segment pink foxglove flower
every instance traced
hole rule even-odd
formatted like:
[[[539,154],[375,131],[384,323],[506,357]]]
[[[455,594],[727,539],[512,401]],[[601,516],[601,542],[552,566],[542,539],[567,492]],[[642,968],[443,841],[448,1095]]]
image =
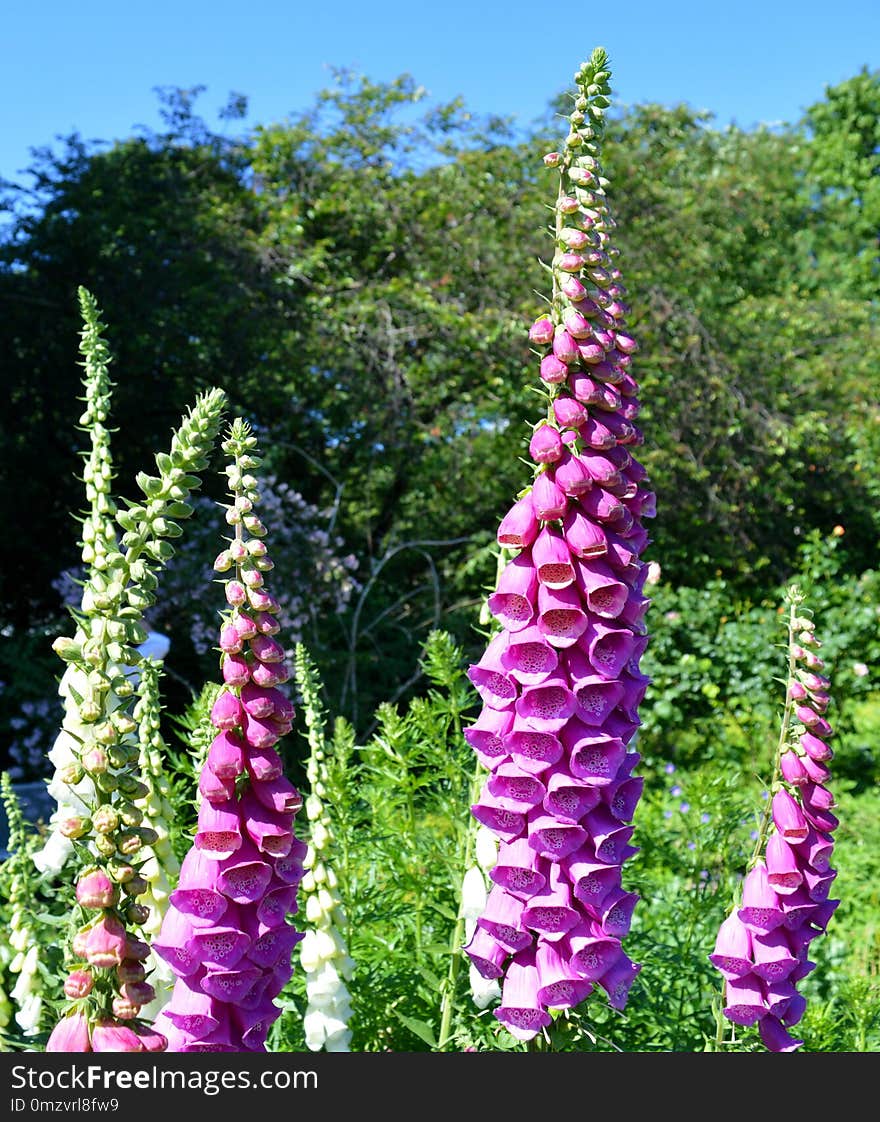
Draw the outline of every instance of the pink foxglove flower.
[[[835,800],[827,784],[831,771],[810,774],[817,753],[830,760],[831,725],[823,718],[821,752],[814,745],[818,738],[809,732],[828,705],[828,679],[811,673],[818,647],[812,620],[800,614],[803,594],[795,586],[788,592],[790,665],[794,668],[787,686],[782,735],[763,822],[737,905],[721,924],[710,960],[723,976],[723,1016],[735,1026],[756,1026],[760,1040],[770,1052],[794,1051],[805,1043],[788,1031],[800,1022],[807,1003],[795,986],[816,966],[808,958],[809,945],[824,931],[839,901],[828,898],[836,873],[831,864],[837,819],[831,810]]]
[[[547,415],[534,428],[529,447],[536,474],[501,521],[496,538],[506,560],[488,604],[497,628],[482,657],[467,672],[484,705],[465,737],[489,772],[471,814],[498,839],[497,862],[488,874],[493,885],[465,948],[473,969],[501,986],[501,1000],[494,1015],[519,1040],[528,1041],[552,1022],[551,1011],[575,1006],[599,989],[613,1008],[622,1009],[639,968],[622,948],[638,897],[624,888],[622,864],[638,850],[630,842],[642,781],[631,774],[639,758],[631,743],[639,724],[636,710],[648,683],[637,665],[647,642],[645,623],[647,566],[640,556],[649,539],[641,521],[654,514],[654,500],[632,451],[639,436],[633,422],[640,405],[628,355],[637,347],[625,324],[624,292],[598,158],[609,77],[605,52],[597,49],[576,75],[579,96],[565,153],[547,164],[560,170],[551,308],[529,328],[548,402]]]
[[[278,621],[264,606],[274,602],[261,583],[273,565],[262,542],[266,527],[250,518],[261,534],[249,534],[241,511],[257,505],[255,441],[246,422],[235,421],[223,446],[231,461],[227,469],[233,501],[226,519],[236,530],[230,549],[221,553],[221,571],[231,571],[225,599],[229,607],[220,629],[223,688],[210,713],[216,732],[202,769],[197,830],[153,948],[177,975],[170,999],[156,1020],[174,1052],[265,1052],[267,1034],[281,1011],[275,1000],[292,974],[292,950],[302,937],[287,918],[297,911],[297,894],[307,847],[294,836],[294,819],[302,803],[297,790],[283,774],[282,760],[274,747],[290,728],[294,707],[278,685],[288,678],[284,647],[272,636],[280,631]]]

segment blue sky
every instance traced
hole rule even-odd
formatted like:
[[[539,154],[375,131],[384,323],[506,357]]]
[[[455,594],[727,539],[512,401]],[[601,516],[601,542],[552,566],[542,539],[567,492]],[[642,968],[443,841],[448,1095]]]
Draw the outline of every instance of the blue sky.
[[[87,139],[111,140],[133,134],[138,125],[159,126],[155,86],[207,87],[196,106],[213,126],[220,126],[216,114],[232,91],[247,95],[251,108],[245,124],[270,123],[309,106],[316,91],[331,83],[330,67],[349,67],[379,81],[409,73],[439,102],[461,95],[472,112],[511,115],[524,127],[534,122],[557,92],[569,88],[574,71],[596,45],[610,53],[616,103],[683,103],[714,113],[716,124],[734,123],[744,128],[795,120],[831,86],[867,68],[880,69],[880,3],[876,0],[741,0],[725,4],[710,0],[628,0],[623,4],[528,0],[443,0],[432,5],[413,0],[146,0],[25,0],[6,6],[0,28],[0,106],[0,178],[20,179],[32,149],[76,130]]]

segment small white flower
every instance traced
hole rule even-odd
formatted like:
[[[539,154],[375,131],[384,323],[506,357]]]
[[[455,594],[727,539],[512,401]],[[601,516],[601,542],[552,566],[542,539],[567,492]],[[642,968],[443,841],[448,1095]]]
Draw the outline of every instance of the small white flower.
[[[461,912],[464,917],[475,920],[482,914],[487,902],[487,891],[483,875],[480,869],[474,866],[468,869],[463,879],[461,906]]]
[[[469,970],[469,979],[472,998],[477,1007],[481,1009],[485,1008],[494,1001],[500,999],[501,991],[498,981],[484,978],[472,964]]]
[[[493,831],[481,824],[477,830],[475,838],[475,854],[478,865],[486,871],[494,867],[497,861],[498,847],[498,837]]]

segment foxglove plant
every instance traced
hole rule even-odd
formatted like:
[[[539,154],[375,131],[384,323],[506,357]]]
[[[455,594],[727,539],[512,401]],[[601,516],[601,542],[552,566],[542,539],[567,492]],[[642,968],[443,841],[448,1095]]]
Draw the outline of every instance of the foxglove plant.
[[[140,936],[151,912],[139,899],[149,886],[139,871],[144,849],[160,840],[138,804],[149,792],[140,778],[138,724],[132,712],[136,696],[129,672],[141,662],[138,647],[148,638],[142,620],[158,581],[156,572],[175,552],[169,540],[183,533],[178,521],[191,515],[190,497],[219,430],[226,395],[216,388],[201,394],[172,437],[170,452],[156,455],[158,475],[137,474],[144,501],[128,503],[128,510],[116,510],[107,491],[109,460],[95,454],[96,443],[105,449],[107,408],[106,353],[96,351],[95,377],[103,388],[89,424],[93,438],[92,456],[87,460],[86,477],[95,487],[90,496],[100,529],[85,519],[82,544],[87,573],[80,607],[72,610],[75,636],[57,638],[52,648],[67,665],[66,709],[62,729],[70,758],[58,775],[81,805],[58,821],[58,832],[73,843],[76,886],[67,959],[69,971],[64,987],[66,1006],[47,1043],[47,1051],[125,1051],[162,1050],[166,1040],[151,1029],[141,1010],[156,997],[144,965],[151,949]],[[81,290],[87,338],[93,343],[101,328],[93,300]],[[108,521],[113,514],[123,533],[119,545]]]
[[[554,208],[551,298],[528,332],[537,352],[548,413],[535,425],[529,445],[535,475],[500,522],[496,538],[508,560],[487,603],[500,628],[467,674],[483,700],[481,712],[465,736],[489,772],[472,815],[499,837],[498,858],[490,874],[493,885],[466,952],[483,977],[501,982],[501,1004],[493,1013],[518,1040],[529,1041],[553,1020],[550,1011],[576,1008],[598,985],[614,1008],[622,1010],[639,967],[622,948],[638,897],[622,885],[622,865],[638,850],[629,844],[643,780],[632,774],[640,755],[629,746],[639,726],[638,708],[649,682],[638,667],[647,644],[644,551],[649,539],[642,520],[654,515],[654,495],[632,450],[644,440],[635,420],[639,411],[638,386],[630,365],[637,344],[625,325],[629,312],[599,157],[610,78],[605,51],[597,48],[574,76],[578,88],[563,151],[546,154],[544,164],[559,171],[559,189]]]
[[[225,517],[234,534],[215,561],[215,571],[232,573],[224,582],[226,606],[218,633],[223,684],[210,711],[215,734],[200,772],[198,825],[153,949],[168,962],[176,976],[171,998],[156,1020],[172,1052],[264,1052],[267,1033],[281,1012],[274,1000],[292,975],[292,951],[303,936],[286,919],[295,912],[306,847],[294,834],[294,819],[302,801],[286,774],[276,745],[291,729],[295,709],[282,688],[290,674],[279,639],[278,603],[265,584],[264,574],[273,568],[265,542],[267,529],[255,511],[259,498],[254,438],[248,423],[237,418],[222,446],[229,460],[226,470],[231,498]]]
[[[110,352],[102,333],[104,329],[99,310],[92,294],[80,286],[78,296],[83,325],[80,343],[82,357],[85,410],[79,423],[89,436],[90,448],[84,455],[83,481],[88,505],[82,523],[80,546],[85,579],[105,569],[109,557],[117,551],[116,506],[112,493],[113,469],[108,420],[110,412],[112,385],[109,376]],[[78,772],[78,749],[88,736],[87,722],[81,720],[77,698],[84,694],[88,684],[75,663],[68,663],[58,685],[63,707],[62,725],[47,758],[55,768],[47,790],[56,803],[49,821],[49,833],[44,846],[34,854],[34,863],[42,874],[59,874],[73,853],[73,841],[61,827],[64,822],[77,816],[86,816],[95,796],[94,782],[84,771],[77,783],[68,782],[71,771]],[[104,709],[108,714],[116,711],[123,703],[112,688],[105,690]],[[87,618],[91,605],[87,585],[82,595],[81,613]],[[78,627],[75,639],[82,644],[89,636],[83,625]]]
[[[350,1028],[351,1000],[347,984],[352,976],[354,964],[348,952],[345,930],[347,922],[331,857],[334,843],[333,823],[327,803],[332,782],[328,774],[324,716],[316,668],[302,642],[295,646],[294,671],[302,702],[310,750],[307,765],[309,793],[304,803],[309,824],[309,840],[301,889],[307,926],[300,947],[300,959],[305,975],[307,1004],[303,1024],[307,1047],[313,1051],[350,1052],[352,1033]]]
[[[770,1052],[792,1052],[804,1044],[789,1031],[802,1020],[807,1001],[796,987],[817,965],[809,959],[810,943],[824,932],[840,900],[828,898],[837,874],[831,863],[838,820],[832,810],[836,803],[829,787],[832,727],[826,718],[830,681],[824,674],[814,623],[803,607],[804,595],[795,585],[788,590],[788,674],[785,705],[767,800],[751,861],[734,908],[720,926],[710,960],[722,976],[724,997],[721,1014],[735,1026],[757,1026],[761,1041]],[[717,1045],[722,1045],[723,1019],[719,1015]]]

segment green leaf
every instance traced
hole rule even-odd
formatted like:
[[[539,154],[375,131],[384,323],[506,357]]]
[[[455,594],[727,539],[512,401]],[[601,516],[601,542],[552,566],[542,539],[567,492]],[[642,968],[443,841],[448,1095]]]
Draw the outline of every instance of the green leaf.
[[[437,1042],[433,1029],[427,1022],[406,1016],[395,1009],[394,1013],[404,1026],[408,1028],[433,1050],[437,1047]]]

